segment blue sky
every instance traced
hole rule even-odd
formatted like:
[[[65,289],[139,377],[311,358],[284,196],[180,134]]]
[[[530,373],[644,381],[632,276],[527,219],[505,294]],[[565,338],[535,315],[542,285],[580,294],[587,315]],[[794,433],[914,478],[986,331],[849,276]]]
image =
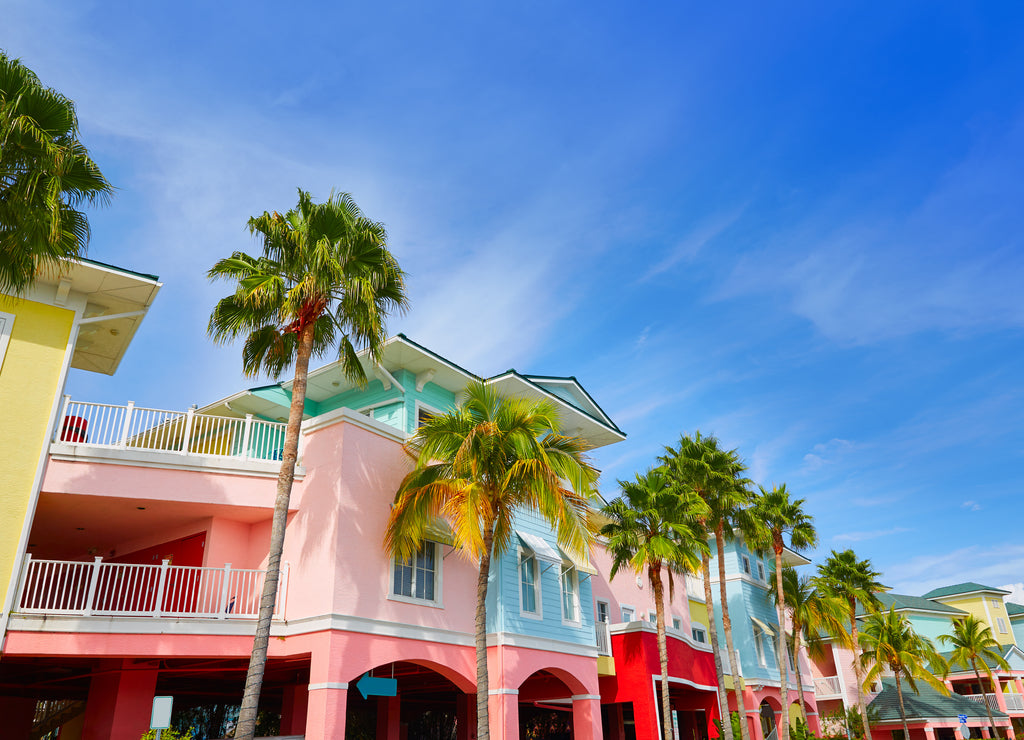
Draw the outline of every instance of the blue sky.
[[[243,226],[249,215],[292,207],[298,185],[322,199],[334,188],[351,192],[367,214],[388,225],[391,247],[408,273],[412,310],[390,326],[482,375],[507,370],[576,375],[630,437],[595,454],[608,495],[685,432],[710,432],[741,451],[758,483],[786,483],[817,518],[822,551],[852,547],[900,591],[914,593],[963,579],[998,585],[1024,580],[1024,472],[1024,86],[1024,6],[1014,3],[756,3],[709,7],[671,3],[426,3],[326,4],[71,2],[5,0],[0,45],[78,103],[85,142],[119,192],[111,207],[93,213],[91,257],[160,276],[166,285],[115,378],[76,373],[68,386],[75,398],[171,408],[202,404],[254,383],[241,377],[238,348],[214,348],[205,337],[206,316],[225,287],[206,284],[204,272],[220,256],[254,247]]]

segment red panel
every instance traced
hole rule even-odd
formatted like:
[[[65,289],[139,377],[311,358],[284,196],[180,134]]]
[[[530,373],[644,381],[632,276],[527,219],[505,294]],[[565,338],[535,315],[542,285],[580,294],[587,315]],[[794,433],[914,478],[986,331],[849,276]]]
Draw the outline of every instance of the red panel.
[[[124,555],[112,558],[110,562],[137,564],[154,564],[159,565],[163,559],[168,559],[172,565],[187,566],[202,566],[206,536],[205,531],[197,534]]]

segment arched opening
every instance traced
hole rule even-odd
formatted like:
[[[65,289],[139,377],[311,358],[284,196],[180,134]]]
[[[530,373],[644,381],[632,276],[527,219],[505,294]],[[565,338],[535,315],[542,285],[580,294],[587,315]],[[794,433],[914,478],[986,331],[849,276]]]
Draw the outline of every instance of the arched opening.
[[[775,740],[777,736],[776,714],[775,710],[767,699],[760,703],[759,711],[762,733],[765,740]]]
[[[400,661],[381,665],[351,681],[348,690],[346,714],[346,737],[388,740],[401,737],[410,740],[452,740],[459,735],[459,723],[469,723],[475,719],[475,705],[473,696],[464,692],[448,678],[429,664],[410,661]]]
[[[554,668],[535,671],[519,686],[519,736],[533,740],[573,740],[573,716],[572,697],[574,692]]]

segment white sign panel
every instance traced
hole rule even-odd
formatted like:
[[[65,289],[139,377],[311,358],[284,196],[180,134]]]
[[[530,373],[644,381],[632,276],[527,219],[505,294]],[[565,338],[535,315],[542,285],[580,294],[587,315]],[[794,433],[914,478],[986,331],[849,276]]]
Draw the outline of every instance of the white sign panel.
[[[154,698],[152,711],[150,729],[169,729],[171,722],[171,717],[173,700],[173,696],[156,696]]]

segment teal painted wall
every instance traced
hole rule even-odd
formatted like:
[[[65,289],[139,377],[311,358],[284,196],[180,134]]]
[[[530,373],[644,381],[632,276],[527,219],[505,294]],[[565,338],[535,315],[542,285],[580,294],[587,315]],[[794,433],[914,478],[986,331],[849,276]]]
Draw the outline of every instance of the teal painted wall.
[[[944,651],[951,649],[939,642],[939,636],[943,634],[951,634],[953,630],[952,619],[943,616],[918,614],[910,612],[904,612],[904,616],[910,621],[915,632],[919,635],[927,638],[933,642],[937,650]]]

